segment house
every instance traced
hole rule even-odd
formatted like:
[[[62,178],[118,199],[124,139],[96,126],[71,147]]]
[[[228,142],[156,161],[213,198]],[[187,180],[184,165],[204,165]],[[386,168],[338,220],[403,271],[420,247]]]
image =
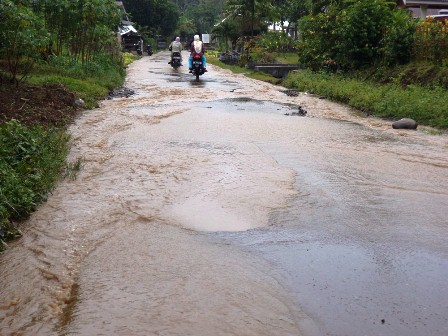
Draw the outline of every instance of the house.
[[[130,21],[128,15],[122,2],[123,1],[115,1],[115,4],[120,8],[121,14],[121,21],[118,27],[118,39],[122,46],[123,50],[129,52],[136,51],[138,55],[142,53],[143,47],[144,42],[141,35],[139,35],[137,30],[133,27],[134,23]]]
[[[409,8],[412,12],[414,16],[425,18],[429,15],[438,15],[440,10],[448,9],[448,0],[399,0],[398,3],[401,7],[405,8]]]
[[[129,21],[129,18],[127,13],[122,2],[123,1],[115,1],[115,4],[120,8],[121,14],[121,20],[120,24],[118,28],[120,37],[121,36],[126,35],[130,33],[137,33],[137,31],[133,26],[134,23]]]

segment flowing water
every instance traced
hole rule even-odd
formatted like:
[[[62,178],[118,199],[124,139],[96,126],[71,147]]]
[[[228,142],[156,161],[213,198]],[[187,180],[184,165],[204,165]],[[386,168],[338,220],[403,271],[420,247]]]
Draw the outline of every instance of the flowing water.
[[[76,179],[62,181],[49,199],[27,222],[23,238],[13,244],[0,258],[0,335],[376,335],[448,335],[448,250],[446,229],[448,225],[448,136],[428,134],[423,127],[417,131],[393,130],[389,122],[356,116],[350,109],[304,93],[290,98],[279,88],[213,67],[197,83],[186,69],[172,70],[168,65],[166,52],[131,63],[126,84],[137,95],[101,102],[100,108],[85,112],[71,128],[72,138],[71,161],[81,160],[82,167]],[[291,115],[300,105],[309,112],[305,118]]]

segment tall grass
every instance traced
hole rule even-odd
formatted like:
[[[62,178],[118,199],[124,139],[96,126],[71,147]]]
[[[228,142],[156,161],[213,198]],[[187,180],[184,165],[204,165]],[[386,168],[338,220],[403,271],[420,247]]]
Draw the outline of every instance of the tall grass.
[[[52,84],[62,84],[85,101],[88,108],[95,106],[97,101],[102,99],[113,89],[119,86],[123,83],[125,75],[125,64],[128,64],[136,58],[131,55],[126,55],[120,60],[114,60],[106,55],[98,56],[95,60],[83,65],[66,56],[50,57],[46,62],[38,63],[28,81],[31,84],[39,85]]]
[[[19,230],[11,223],[26,218],[36,209],[37,205],[45,201],[49,193],[55,186],[61,171],[64,166],[68,148],[68,136],[63,130],[45,130],[39,126],[26,127],[14,119],[0,126],[0,251],[4,245],[4,241],[17,235]]]

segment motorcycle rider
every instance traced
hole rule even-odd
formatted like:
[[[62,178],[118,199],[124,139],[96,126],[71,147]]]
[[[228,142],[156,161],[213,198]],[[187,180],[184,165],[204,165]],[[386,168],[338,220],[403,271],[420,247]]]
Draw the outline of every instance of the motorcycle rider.
[[[195,35],[190,47],[190,52],[191,52],[188,60],[190,73],[192,72],[192,63],[193,57],[196,53],[197,54],[201,56],[204,70],[204,72],[207,72],[206,65],[206,59],[204,55],[205,51],[204,45],[202,41],[200,41],[200,39],[199,35]]]
[[[173,40],[169,46],[169,50],[171,51],[171,59],[172,59],[174,51],[175,52],[179,52],[181,58],[181,62],[182,62],[182,54],[181,52],[183,49],[182,43],[180,41],[180,37],[176,37],[174,41]],[[168,63],[169,64],[171,64],[171,60]],[[183,64],[179,64],[181,65]]]

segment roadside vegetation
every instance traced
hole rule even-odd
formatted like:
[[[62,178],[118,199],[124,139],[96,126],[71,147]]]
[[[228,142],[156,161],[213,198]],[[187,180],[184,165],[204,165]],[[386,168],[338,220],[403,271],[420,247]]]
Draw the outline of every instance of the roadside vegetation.
[[[0,4],[0,104],[0,252],[4,249],[8,240],[20,235],[20,222],[28,217],[46,199],[61,178],[65,176],[72,178],[80,168],[81,161],[66,162],[70,137],[66,129],[81,110],[94,107],[99,99],[104,99],[109,92],[123,83],[125,75],[125,66],[136,57],[122,53],[115,31],[121,15],[114,1],[108,0],[65,1],[61,0],[45,1],[22,1],[2,0]],[[75,104],[76,100],[80,102],[81,107]]]
[[[275,63],[298,64],[303,69],[289,74],[287,80],[275,79],[266,74],[260,75],[248,70],[244,71],[246,75],[273,83],[279,83],[291,89],[310,92],[351,106],[367,114],[389,119],[412,118],[421,124],[435,127],[444,130],[448,129],[448,23],[431,19],[424,20],[411,18],[407,11],[397,7],[395,2],[380,0],[353,1],[349,0],[331,1],[275,1],[283,11],[277,11],[257,5],[262,2],[254,0],[255,6],[244,7],[244,1],[235,0],[229,3],[228,12],[239,8],[232,20],[226,20],[222,27],[218,26],[215,30],[224,36],[224,42],[219,48],[225,52],[235,48],[241,51],[239,62],[227,68],[240,72],[239,68],[250,68],[253,63],[271,64]],[[270,18],[271,22],[289,21],[288,27],[276,32],[267,32],[256,18]],[[212,58],[211,63],[223,65]],[[296,28],[291,34],[290,27]],[[231,40],[232,48],[228,48]]]
[[[349,105],[368,115],[373,115],[391,120],[397,120],[403,118],[411,118],[422,124],[443,129],[448,129],[448,113],[447,90],[440,87],[431,88],[413,84],[405,87],[397,83],[380,84],[338,74],[316,73],[309,70],[302,70],[290,75],[283,83],[286,87],[296,89],[300,91],[318,94],[332,100]]]

